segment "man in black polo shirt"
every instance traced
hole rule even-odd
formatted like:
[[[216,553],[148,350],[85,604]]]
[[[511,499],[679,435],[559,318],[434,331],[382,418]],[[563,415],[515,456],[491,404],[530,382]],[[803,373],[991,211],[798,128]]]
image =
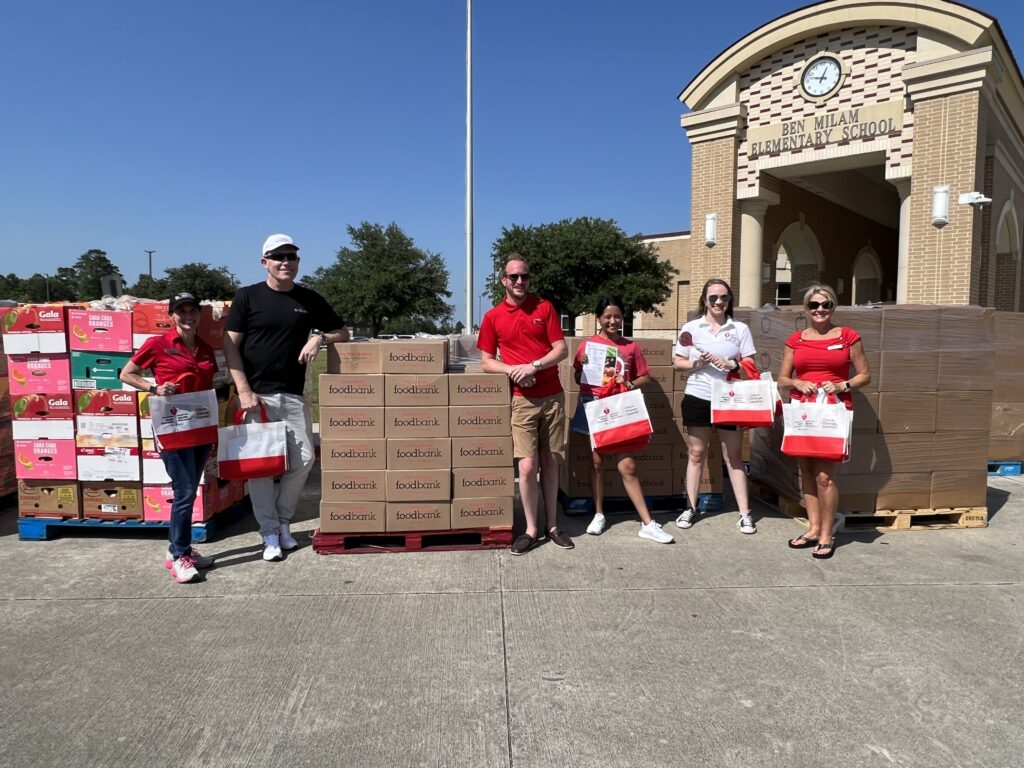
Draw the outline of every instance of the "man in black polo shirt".
[[[268,561],[282,560],[284,551],[298,547],[289,528],[307,476],[315,460],[308,405],[303,395],[307,364],[315,358],[322,343],[345,342],[349,336],[343,321],[318,293],[295,283],[299,265],[298,248],[287,234],[275,234],[266,239],[260,260],[267,273],[266,281],[239,289],[232,302],[226,323],[225,356],[240,398],[240,407],[248,412],[257,409],[262,401],[270,421],[285,421],[288,429],[288,469],[275,485],[273,477],[249,480],[250,497],[264,545],[263,558]]]

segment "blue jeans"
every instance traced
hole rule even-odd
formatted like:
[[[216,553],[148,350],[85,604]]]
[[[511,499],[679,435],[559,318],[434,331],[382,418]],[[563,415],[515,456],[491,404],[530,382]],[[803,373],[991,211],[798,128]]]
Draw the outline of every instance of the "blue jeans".
[[[197,494],[199,480],[212,447],[211,444],[177,450],[161,452],[161,456],[168,474],[172,481],[173,499],[169,531],[170,553],[175,559],[189,552],[192,544],[191,531],[191,522],[193,507]]]

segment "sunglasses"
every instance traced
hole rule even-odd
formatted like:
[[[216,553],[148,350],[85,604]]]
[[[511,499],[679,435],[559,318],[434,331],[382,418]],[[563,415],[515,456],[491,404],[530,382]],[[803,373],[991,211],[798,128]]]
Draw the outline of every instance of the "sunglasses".
[[[286,261],[290,262],[299,261],[298,253],[288,252],[286,253],[275,253],[265,254],[264,258],[268,260],[280,262]]]
[[[807,304],[808,309],[812,310],[818,310],[819,308],[827,310],[831,310],[834,306],[831,300],[820,301],[808,301]]]
[[[709,304],[720,303],[727,304],[731,298],[730,294],[723,294],[719,295],[708,295],[707,300]]]
[[[506,274],[506,278],[514,283],[521,281],[525,282],[530,280],[531,276],[529,273],[517,273],[515,274]]]

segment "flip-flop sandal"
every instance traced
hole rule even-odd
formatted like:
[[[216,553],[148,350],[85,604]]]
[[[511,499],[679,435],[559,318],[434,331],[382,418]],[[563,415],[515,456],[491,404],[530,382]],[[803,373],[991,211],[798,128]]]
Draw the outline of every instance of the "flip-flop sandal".
[[[789,548],[796,549],[804,549],[818,545],[818,539],[810,538],[804,535],[801,535],[793,539],[789,540],[788,544]]]
[[[827,559],[833,556],[835,548],[835,541],[827,543],[821,543],[819,542],[812,552],[812,557],[816,559]]]

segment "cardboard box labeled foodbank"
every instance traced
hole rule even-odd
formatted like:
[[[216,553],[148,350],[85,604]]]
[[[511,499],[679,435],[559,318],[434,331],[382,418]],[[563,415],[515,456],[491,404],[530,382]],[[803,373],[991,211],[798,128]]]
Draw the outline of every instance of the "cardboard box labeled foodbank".
[[[386,475],[386,490],[385,499],[390,502],[405,501],[448,501],[451,497],[451,472],[447,469],[421,470],[396,470],[388,469]]]
[[[453,406],[448,409],[447,415],[449,432],[452,437],[469,437],[506,436],[511,434],[511,405],[480,405],[478,406]]]
[[[388,341],[381,344],[381,369],[383,373],[408,374],[442,374],[447,372],[448,362],[448,340],[435,341],[431,340],[416,341]]]
[[[119,379],[121,371],[132,355],[127,353],[102,352],[96,353],[77,350],[70,353],[71,373],[72,388],[82,390],[111,389],[122,389],[122,383]]]
[[[322,440],[320,453],[321,469],[326,471],[335,470],[383,470],[387,468],[387,441],[383,438],[353,438],[340,440],[334,439]]]
[[[347,343],[328,344],[327,374],[382,374],[382,344],[377,342]]]
[[[67,352],[65,307],[58,305],[25,305],[17,307],[0,308],[0,322],[3,332],[3,350],[6,354],[59,353]]]
[[[451,529],[512,526],[513,522],[513,497],[480,497],[478,498],[457,498],[452,501],[451,508]]]
[[[135,447],[96,447],[76,446],[77,467],[78,479],[84,481],[141,481],[140,447]]]
[[[512,466],[514,462],[512,437],[508,436],[480,436],[478,437],[460,437],[452,438],[452,467],[497,467]]]
[[[380,374],[321,374],[319,378],[319,401],[321,407],[346,407],[359,406],[384,407],[384,376]]]
[[[507,405],[510,401],[511,392],[508,377],[502,374],[449,374],[448,380],[449,404],[457,406],[480,405]]]
[[[514,467],[507,467],[485,467],[457,468],[452,471],[452,498],[458,498],[513,496],[515,488]]]
[[[387,373],[384,378],[384,398],[385,406],[449,406],[448,374],[407,374]]]
[[[320,433],[323,440],[334,439],[385,438],[385,409],[381,407],[361,406],[357,407],[328,407],[320,409]]]
[[[449,409],[442,406],[421,407],[405,406],[384,408],[385,425],[384,430],[386,438],[436,438],[449,436]]]
[[[73,480],[77,478],[77,466],[74,440],[14,440],[15,474],[19,479],[34,480]]]
[[[53,482],[45,481],[17,480],[19,516],[26,517],[80,518],[81,512],[78,483],[74,481],[59,481]]]
[[[65,354],[29,354],[25,355],[9,355],[8,360],[10,393],[12,396],[26,394],[70,394],[72,377],[69,356]]]
[[[83,518],[112,519],[144,519],[141,489],[141,484],[136,483],[97,482],[99,483],[83,482],[81,486],[82,514]]]
[[[325,533],[383,533],[386,529],[385,502],[334,502],[320,501],[320,532]]]
[[[321,482],[322,500],[331,502],[350,501],[385,501],[386,487],[386,470],[344,470],[342,471],[323,471]]]
[[[646,338],[635,338],[631,339],[637,344],[649,366],[667,366],[671,367],[674,361],[674,339]]]
[[[133,348],[132,323],[132,312],[70,308],[68,312],[69,346],[71,350],[80,350],[96,352],[105,352],[130,353]]]
[[[450,438],[399,438],[386,440],[387,468],[391,470],[414,469],[450,469],[452,465],[452,442]]]
[[[386,531],[388,532],[450,530],[451,514],[451,504],[447,502],[422,501],[420,502],[386,503]]]

